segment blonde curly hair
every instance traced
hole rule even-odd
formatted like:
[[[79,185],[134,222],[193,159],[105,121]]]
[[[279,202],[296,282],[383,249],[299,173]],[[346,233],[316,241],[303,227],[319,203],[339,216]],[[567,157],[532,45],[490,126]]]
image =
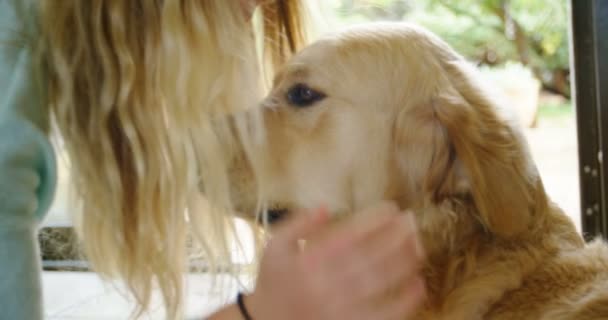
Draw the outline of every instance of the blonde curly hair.
[[[76,227],[82,240],[85,254],[95,270],[106,278],[124,280],[137,302],[134,316],[138,316],[150,306],[151,294],[156,285],[161,290],[169,319],[178,319],[183,313],[183,275],[188,269],[190,248],[199,248],[211,271],[231,262],[230,244],[234,231],[229,212],[231,207],[226,172],[228,150],[241,134],[234,135],[228,127],[215,120],[219,116],[246,108],[259,99],[273,70],[306,42],[303,0],[264,1],[251,22],[243,12],[241,1],[211,0],[104,0],[92,1],[70,0],[41,0],[42,57],[49,88],[49,103],[69,156],[71,175],[79,202]]]

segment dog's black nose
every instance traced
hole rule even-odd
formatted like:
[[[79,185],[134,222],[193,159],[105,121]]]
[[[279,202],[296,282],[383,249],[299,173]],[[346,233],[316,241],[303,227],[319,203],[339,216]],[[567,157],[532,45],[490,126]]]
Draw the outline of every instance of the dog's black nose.
[[[268,221],[267,221],[269,225],[272,225],[280,221],[285,217],[286,217],[288,213],[288,209],[269,209],[267,212],[267,217]],[[262,214],[259,218],[258,223],[263,224],[264,224],[264,217]]]

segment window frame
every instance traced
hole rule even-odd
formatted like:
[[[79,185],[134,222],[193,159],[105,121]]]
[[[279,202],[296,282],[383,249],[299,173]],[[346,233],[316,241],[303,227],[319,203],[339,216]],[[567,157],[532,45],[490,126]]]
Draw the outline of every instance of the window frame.
[[[608,183],[608,163],[602,160],[603,150],[608,150],[608,1],[602,0],[571,0],[571,37],[570,41],[572,73],[572,88],[576,109],[579,161],[579,170],[581,205],[581,220],[584,237],[589,240],[599,236],[606,238],[608,234],[608,207],[607,203]]]

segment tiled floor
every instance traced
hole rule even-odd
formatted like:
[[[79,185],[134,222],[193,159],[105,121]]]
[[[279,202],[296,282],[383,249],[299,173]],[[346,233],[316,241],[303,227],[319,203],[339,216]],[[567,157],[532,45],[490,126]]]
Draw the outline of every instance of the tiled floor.
[[[124,295],[124,287],[114,287],[101,281],[94,273],[68,272],[43,272],[43,279],[45,314],[45,319],[52,320],[113,320],[128,319],[134,304]],[[212,288],[211,277],[204,275],[190,275],[188,279],[188,289],[186,319],[200,319],[216,310],[222,305],[232,300],[238,287],[237,282],[226,277],[220,277],[216,287]],[[160,303],[160,298],[157,293],[153,298],[154,309],[141,319],[163,319],[163,310]]]

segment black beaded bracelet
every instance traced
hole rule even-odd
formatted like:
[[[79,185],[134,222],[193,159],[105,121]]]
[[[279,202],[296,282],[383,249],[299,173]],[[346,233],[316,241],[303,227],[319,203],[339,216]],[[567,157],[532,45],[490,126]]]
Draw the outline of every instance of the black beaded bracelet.
[[[245,320],[253,320],[246,308],[244,302],[243,297],[244,299],[244,294],[241,292],[239,292],[237,296],[237,304],[241,313]]]

